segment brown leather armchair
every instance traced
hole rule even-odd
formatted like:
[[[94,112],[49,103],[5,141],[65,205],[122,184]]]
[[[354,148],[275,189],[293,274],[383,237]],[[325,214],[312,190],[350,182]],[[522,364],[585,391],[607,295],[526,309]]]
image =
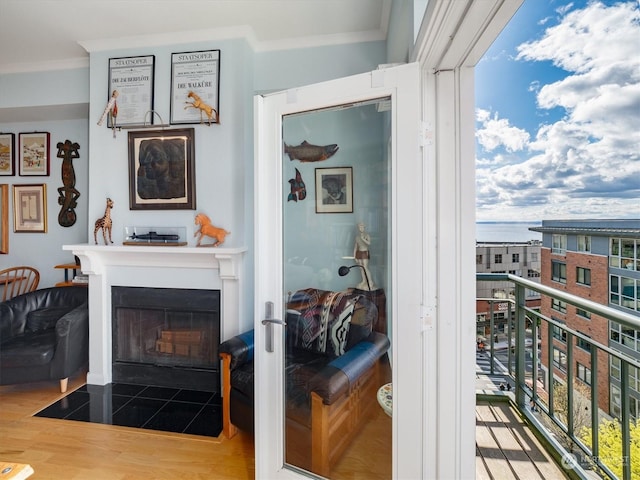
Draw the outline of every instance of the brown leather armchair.
[[[376,391],[382,385],[381,362],[390,345],[389,338],[378,330],[387,331],[379,311],[385,308],[383,291],[367,292],[356,290],[332,292],[310,288],[297,291],[287,304],[286,353],[285,357],[287,462],[326,476],[376,406]],[[223,342],[220,349],[223,362],[223,429],[228,438],[236,434],[236,427],[252,433],[254,427],[253,334],[253,329]]]
[[[86,288],[72,287],[55,287],[31,292],[0,303],[0,385],[13,384],[55,379],[60,381],[61,392],[66,392],[68,377],[88,363],[88,292]]]

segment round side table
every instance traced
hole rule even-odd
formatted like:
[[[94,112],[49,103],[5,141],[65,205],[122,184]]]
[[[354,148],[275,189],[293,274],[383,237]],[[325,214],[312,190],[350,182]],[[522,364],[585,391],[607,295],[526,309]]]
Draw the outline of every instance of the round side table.
[[[393,392],[392,383],[387,383],[379,388],[377,395],[377,399],[380,405],[386,414],[391,417],[393,409]]]

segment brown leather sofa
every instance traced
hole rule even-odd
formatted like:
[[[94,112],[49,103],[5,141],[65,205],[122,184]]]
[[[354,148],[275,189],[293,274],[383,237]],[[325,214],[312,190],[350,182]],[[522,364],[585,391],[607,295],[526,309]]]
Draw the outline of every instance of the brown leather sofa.
[[[351,289],[341,292],[332,292],[311,288],[297,291],[287,303],[286,348],[285,358],[287,462],[325,476],[329,475],[332,466],[339,458],[371,413],[377,407],[376,392],[382,384],[381,365],[390,344],[386,334],[385,315],[379,312],[385,308],[383,291],[367,292]],[[253,433],[254,425],[253,405],[258,392],[254,392],[253,369],[253,329],[226,341],[221,346],[223,381],[223,421],[225,434],[230,437],[236,434],[236,427]]]
[[[68,378],[82,367],[88,364],[88,288],[78,287],[54,287],[30,292],[0,303],[0,385],[23,383],[46,380],[59,380],[61,391],[66,392]]]

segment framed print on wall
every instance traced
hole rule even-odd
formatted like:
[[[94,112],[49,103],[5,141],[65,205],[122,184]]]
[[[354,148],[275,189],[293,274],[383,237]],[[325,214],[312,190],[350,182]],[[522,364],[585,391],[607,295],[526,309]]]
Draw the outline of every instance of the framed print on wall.
[[[219,123],[219,86],[220,64],[220,50],[173,53],[171,61],[171,85],[170,124],[176,124]]]
[[[47,132],[35,132],[31,133],[19,133],[19,175],[24,176],[49,176],[50,152],[50,134]]]
[[[12,133],[0,133],[0,176],[11,176],[15,175],[15,135]]]
[[[13,185],[13,192],[14,222],[14,232],[19,233],[47,233],[47,215],[46,184],[34,184],[32,185]]]
[[[115,126],[144,125],[148,116],[148,124],[153,124],[153,116],[152,112],[154,107],[154,77],[155,59],[154,55],[118,58],[109,58],[108,101],[112,96],[114,91],[118,91],[116,104],[117,106],[116,115],[109,115],[107,127],[111,128]]]
[[[130,210],[162,210],[195,209],[195,163],[194,128],[183,129],[134,131],[128,132],[129,159]]]
[[[340,167],[338,168],[315,168],[316,198],[316,213],[353,213],[353,190],[352,167]]]

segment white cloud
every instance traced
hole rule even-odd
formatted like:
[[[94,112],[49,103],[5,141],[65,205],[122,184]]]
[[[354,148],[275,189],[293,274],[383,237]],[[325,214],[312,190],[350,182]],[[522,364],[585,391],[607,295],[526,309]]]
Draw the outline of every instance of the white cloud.
[[[596,218],[627,218],[640,216],[640,55],[637,48],[640,43],[640,9],[636,0],[607,7],[600,2],[590,3],[583,9],[571,11],[561,18],[558,25],[546,29],[540,39],[524,43],[517,48],[519,61],[548,62],[567,71],[566,78],[550,83],[543,78],[531,80],[529,91],[535,91],[539,110],[564,109],[564,118],[553,123],[541,125],[533,139],[515,133],[524,131],[488,111],[478,111],[478,143],[489,153],[502,145],[509,152],[520,152],[519,160],[489,155],[477,163],[478,219],[526,219],[591,217]]]

